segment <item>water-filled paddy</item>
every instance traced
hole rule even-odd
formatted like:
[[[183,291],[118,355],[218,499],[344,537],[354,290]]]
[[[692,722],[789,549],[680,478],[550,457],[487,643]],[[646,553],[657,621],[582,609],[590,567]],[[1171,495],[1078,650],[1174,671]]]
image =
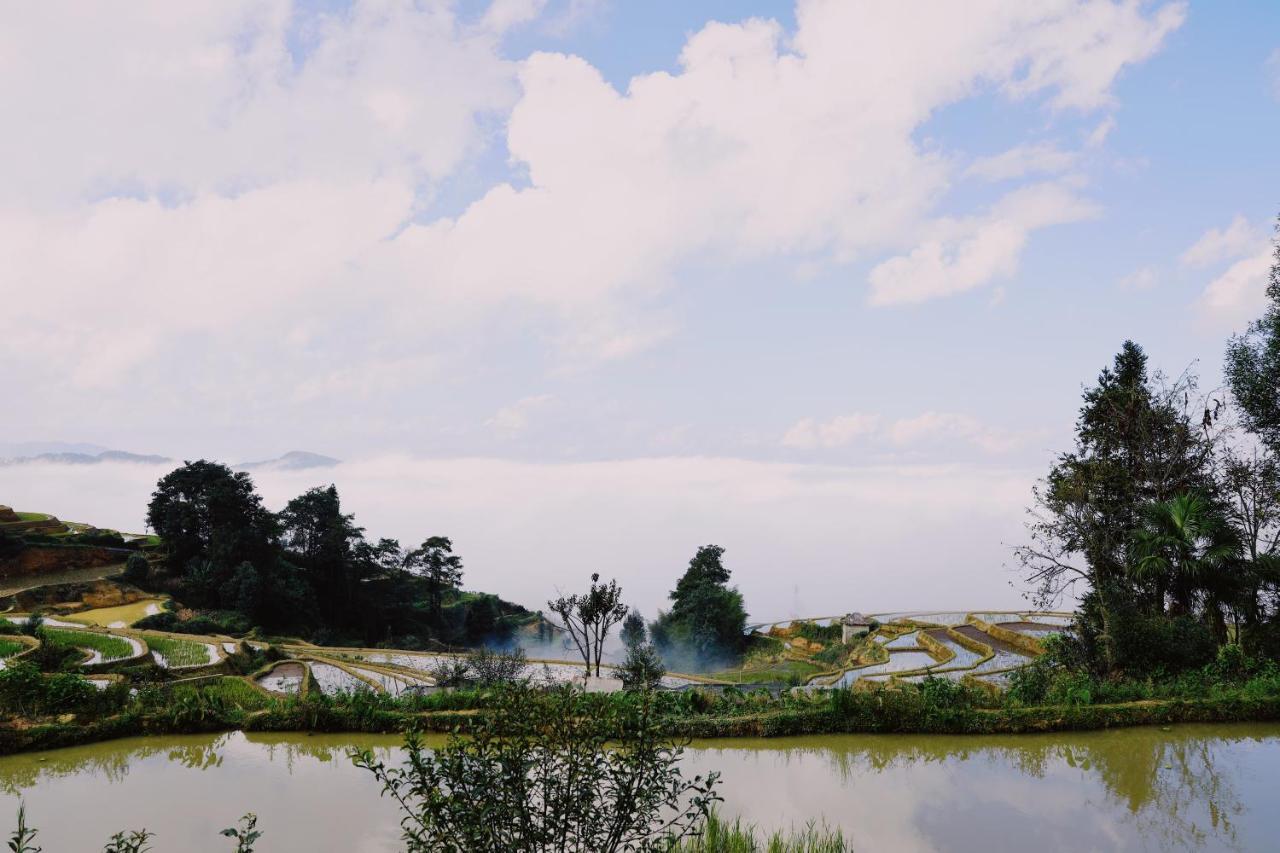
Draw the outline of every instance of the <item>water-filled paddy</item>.
[[[858,850],[1015,852],[1031,845],[1050,850],[1272,850],[1280,825],[1273,798],[1280,787],[1280,723],[1115,730],[1072,734],[979,737],[864,735],[694,742],[687,756],[689,772],[722,771],[725,811],[770,828],[820,819],[843,828]],[[399,738],[373,735],[233,735],[142,738],[0,758],[0,814],[12,817],[22,797],[45,850],[97,850],[117,828],[145,826],[158,834],[156,849],[223,853],[227,844],[216,832],[250,809],[261,815],[262,850],[358,850],[368,853],[398,850],[395,812],[370,779],[347,762],[345,749],[368,746],[393,759]]]

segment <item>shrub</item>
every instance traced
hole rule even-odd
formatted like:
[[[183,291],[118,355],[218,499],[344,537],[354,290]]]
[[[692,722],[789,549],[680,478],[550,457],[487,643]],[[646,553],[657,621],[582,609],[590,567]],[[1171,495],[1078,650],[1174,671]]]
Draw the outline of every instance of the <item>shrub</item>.
[[[683,747],[661,737],[652,694],[636,695],[633,701],[601,701],[569,686],[542,693],[519,687],[499,690],[494,713],[481,716],[468,737],[454,735],[443,749],[427,751],[413,734],[406,738],[408,761],[402,768],[388,768],[366,751],[351,754],[356,765],[370,771],[402,809],[402,835],[407,853],[441,850],[536,850],[649,851],[666,850],[677,840],[696,832],[719,797],[714,793],[719,774],[685,780],[679,767]]]
[[[626,690],[651,690],[657,687],[666,673],[666,669],[656,648],[650,643],[638,643],[630,646],[623,664],[617,670]]]
[[[122,577],[125,582],[136,585],[144,584],[148,580],[149,570],[149,564],[145,556],[140,553],[133,553],[127,559]]]

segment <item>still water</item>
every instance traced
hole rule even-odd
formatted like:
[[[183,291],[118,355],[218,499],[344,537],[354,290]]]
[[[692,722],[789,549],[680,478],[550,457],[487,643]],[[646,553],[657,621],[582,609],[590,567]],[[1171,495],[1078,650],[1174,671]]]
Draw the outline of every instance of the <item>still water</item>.
[[[859,850],[929,851],[1188,850],[1274,850],[1280,848],[1280,723],[1134,729],[1059,735],[970,737],[862,735],[694,742],[686,755],[689,771],[721,770],[725,811],[767,828],[801,825],[812,820],[843,828]],[[369,853],[397,850],[397,815],[369,777],[352,766],[345,753],[352,747],[371,747],[385,760],[395,760],[399,739],[393,736],[234,734],[144,738],[0,758],[0,830],[6,830],[22,798],[46,853],[96,851],[118,829],[144,827],[157,833],[155,851],[227,851],[231,845],[217,833],[247,811],[255,811],[265,832],[259,852],[318,851]]]

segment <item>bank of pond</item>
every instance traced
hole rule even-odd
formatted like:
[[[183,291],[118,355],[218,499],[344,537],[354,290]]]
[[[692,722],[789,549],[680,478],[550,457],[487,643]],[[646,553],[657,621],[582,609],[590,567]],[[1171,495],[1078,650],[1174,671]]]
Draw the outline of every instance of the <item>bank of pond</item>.
[[[840,830],[855,850],[932,851],[997,851],[1034,845],[1060,851],[1269,849],[1280,831],[1280,813],[1272,807],[1280,785],[1280,722],[1130,728],[1121,730],[1012,736],[847,735],[691,741],[683,759],[688,773],[721,772],[724,818],[740,818],[764,831],[817,824]],[[397,735],[239,732],[132,738],[0,758],[0,813],[14,815],[21,800],[45,850],[99,850],[102,840],[123,826],[145,827],[156,834],[156,850],[226,851],[218,831],[249,810],[258,814],[262,849],[397,851],[402,845],[396,808],[347,756],[352,748],[369,748],[384,761],[397,762],[401,743]]]

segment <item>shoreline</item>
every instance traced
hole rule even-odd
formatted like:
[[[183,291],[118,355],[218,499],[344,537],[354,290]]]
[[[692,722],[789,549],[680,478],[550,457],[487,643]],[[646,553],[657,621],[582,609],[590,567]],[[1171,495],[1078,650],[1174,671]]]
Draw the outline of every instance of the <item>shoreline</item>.
[[[721,739],[862,734],[1014,735],[1099,730],[1194,723],[1280,722],[1280,695],[1256,698],[1164,699],[1111,704],[994,709],[974,708],[952,710],[922,726],[908,715],[841,713],[829,707],[806,709],[783,708],[742,715],[663,715],[663,733],[678,739]],[[0,756],[68,747],[132,737],[243,732],[403,734],[412,731],[439,735],[465,732],[484,709],[419,712],[369,709],[359,715],[341,706],[326,706],[300,701],[251,712],[214,715],[195,720],[175,721],[131,711],[86,723],[43,722],[0,728]]]

